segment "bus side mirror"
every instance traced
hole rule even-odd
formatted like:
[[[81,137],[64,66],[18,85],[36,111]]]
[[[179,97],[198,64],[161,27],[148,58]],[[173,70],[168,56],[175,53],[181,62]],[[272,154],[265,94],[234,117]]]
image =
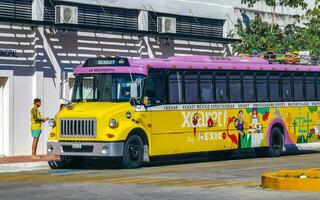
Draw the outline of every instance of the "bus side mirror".
[[[130,97],[132,98],[136,98],[141,97],[138,95],[139,91],[138,93],[139,87],[139,83],[137,82],[134,82],[130,83]]]

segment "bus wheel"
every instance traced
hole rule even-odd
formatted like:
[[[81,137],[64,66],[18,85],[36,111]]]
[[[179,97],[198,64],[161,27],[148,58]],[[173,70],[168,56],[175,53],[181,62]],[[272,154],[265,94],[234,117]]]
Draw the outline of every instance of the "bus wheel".
[[[137,135],[131,135],[127,140],[125,143],[125,144],[123,152],[123,159],[122,157],[124,167],[129,168],[140,168],[143,162],[143,152],[144,154],[143,142],[141,138]]]
[[[268,153],[270,157],[277,157],[281,155],[282,153],[284,144],[282,131],[278,128],[277,127],[273,127],[270,134],[269,142]]]

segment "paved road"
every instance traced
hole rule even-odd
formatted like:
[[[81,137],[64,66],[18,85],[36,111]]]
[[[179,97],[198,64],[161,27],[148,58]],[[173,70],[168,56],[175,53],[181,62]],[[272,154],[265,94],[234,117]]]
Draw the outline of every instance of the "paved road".
[[[210,160],[203,158],[171,162],[159,161],[143,168],[134,170],[118,169],[118,166],[107,164],[101,162],[89,162],[84,170],[47,170],[27,172],[11,173],[0,174],[0,199],[12,200],[15,199],[42,199],[132,199],[136,200],[145,199],[199,199],[203,200],[208,199],[270,199],[274,200],[279,199],[319,199],[319,193],[286,191],[278,191],[268,190],[260,188],[260,174],[263,172],[284,169],[310,168],[319,167],[320,153],[289,155],[278,158],[256,158],[249,154],[245,156],[240,156],[241,151],[231,160]]]

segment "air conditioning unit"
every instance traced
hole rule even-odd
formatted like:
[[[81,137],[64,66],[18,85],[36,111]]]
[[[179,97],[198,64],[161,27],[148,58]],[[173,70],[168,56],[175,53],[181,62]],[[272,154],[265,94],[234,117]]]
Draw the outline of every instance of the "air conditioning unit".
[[[160,33],[176,33],[176,20],[175,18],[167,17],[158,17],[157,20],[157,31]]]
[[[77,24],[78,22],[78,8],[73,6],[60,5],[56,5],[55,8],[55,23],[59,24],[63,23],[72,24]]]

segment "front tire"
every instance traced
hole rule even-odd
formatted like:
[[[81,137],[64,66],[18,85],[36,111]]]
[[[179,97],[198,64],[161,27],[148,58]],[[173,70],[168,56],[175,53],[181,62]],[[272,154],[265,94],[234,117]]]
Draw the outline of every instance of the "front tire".
[[[123,157],[122,159],[124,167],[129,168],[138,168],[142,166],[143,162],[143,157],[144,151],[142,138],[137,135],[131,135],[127,140],[125,143],[124,149],[123,152]]]

